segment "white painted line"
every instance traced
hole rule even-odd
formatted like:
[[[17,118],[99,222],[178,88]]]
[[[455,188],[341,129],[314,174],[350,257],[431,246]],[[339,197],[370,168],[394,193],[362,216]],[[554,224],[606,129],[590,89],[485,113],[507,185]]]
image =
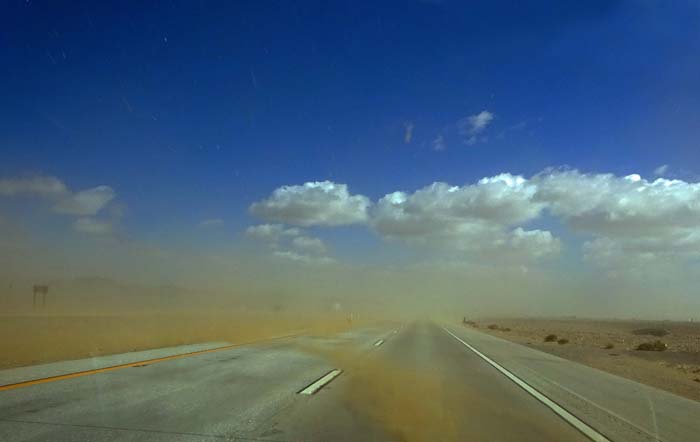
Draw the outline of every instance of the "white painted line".
[[[444,327],[443,330],[450,335],[515,383],[524,390],[553,411],[568,423],[593,441],[598,442],[612,442],[602,434],[597,431],[556,403],[491,359]]]
[[[342,370],[334,369],[299,392],[298,394],[308,395],[312,395],[314,394],[342,373]]]
[[[385,340],[381,339],[379,340],[373,344],[375,345],[373,346],[377,347],[381,346],[384,342],[384,341]]]
[[[598,409],[633,428],[639,432],[647,435],[649,439],[658,442],[669,442],[665,439],[661,439],[658,434],[654,434],[621,416],[609,409],[598,404],[568,388],[561,384],[550,379],[545,379],[545,381],[550,383],[563,390],[589,405]],[[535,375],[537,375],[536,371],[526,366],[522,366]]]

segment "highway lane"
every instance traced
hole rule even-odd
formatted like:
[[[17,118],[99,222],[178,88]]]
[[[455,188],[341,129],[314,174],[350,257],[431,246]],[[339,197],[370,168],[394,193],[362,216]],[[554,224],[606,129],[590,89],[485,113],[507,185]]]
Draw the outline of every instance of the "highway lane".
[[[438,440],[461,441],[589,441],[584,436],[464,347],[433,323],[415,323],[407,326],[379,347],[365,355],[328,389],[324,389],[311,400],[296,403],[276,418],[274,429],[291,440],[361,441],[425,441]]]
[[[368,329],[349,332],[332,338],[302,337],[253,345],[86,376],[25,387],[0,392],[0,441],[69,441],[74,442],[104,440],[144,441],[161,440],[203,441],[227,439],[241,440],[265,433],[265,423],[273,416],[298,398],[297,392],[332,368],[322,357],[300,350],[300,346],[332,347],[350,342],[361,348],[372,348],[373,343],[389,331],[384,329]]]
[[[470,328],[451,326],[450,330],[522,379],[613,440],[649,442],[670,441],[697,441],[700,431],[700,403],[642,384],[495,337]]]
[[[400,329],[387,327],[359,329],[332,337],[302,336],[235,348],[0,392],[0,441],[34,442],[131,441],[172,441],[195,442],[230,440],[285,441],[404,441],[437,440],[578,441],[589,440],[553,412],[443,330],[440,325],[428,323],[412,323]],[[559,401],[561,397],[551,385],[595,388],[599,378],[570,361],[558,361],[554,372],[546,367],[547,355],[459,327],[451,327],[456,333]],[[344,372],[312,395],[296,394],[335,368]],[[667,401],[664,411],[669,422],[693,421],[682,413],[695,411],[692,403],[672,417],[670,405],[686,403]],[[633,419],[617,396],[617,402],[603,403],[618,412],[614,416],[607,414],[604,418],[613,423],[618,417]],[[601,418],[563,400],[578,415],[599,425]],[[649,440],[624,433],[610,431],[611,440]],[[616,383],[630,381],[601,377],[605,389],[619,389]],[[658,440],[693,440],[691,433],[664,431],[678,437]],[[600,398],[606,392],[592,392]]]

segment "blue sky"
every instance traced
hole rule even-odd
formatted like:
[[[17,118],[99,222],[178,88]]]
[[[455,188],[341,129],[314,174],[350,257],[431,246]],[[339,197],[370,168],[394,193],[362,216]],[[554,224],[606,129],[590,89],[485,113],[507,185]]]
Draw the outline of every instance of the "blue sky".
[[[329,227],[325,221],[290,221],[289,214],[254,216],[248,208],[282,186],[326,181],[348,186],[348,195],[366,196],[371,211],[383,196],[399,190],[409,194],[438,181],[461,187],[503,173],[529,178],[549,167],[568,166],[591,176],[575,178],[591,184],[599,173],[612,173],[611,183],[627,193],[624,176],[640,173],[645,190],[659,176],[695,185],[700,155],[700,10],[696,2],[675,1],[497,2],[418,1],[384,2],[165,2],[157,6],[134,2],[58,2],[16,1],[6,4],[0,18],[0,153],[0,178],[7,180],[0,213],[41,236],[70,225],[91,233],[111,231],[107,223],[118,223],[124,236],[162,244],[198,243],[203,247],[229,248],[228,238],[240,238],[251,225],[276,223],[317,235],[329,246],[355,256],[374,246],[370,260],[390,258],[400,262],[427,238],[404,238],[404,229],[382,231],[379,215]],[[516,227],[548,232],[570,244],[558,253],[585,256],[585,241],[611,239],[625,251],[633,246],[578,213],[556,208],[562,201],[547,199],[541,216],[499,220],[510,241],[517,241]],[[72,207],[72,217],[54,221],[50,213],[25,209],[14,194],[38,192],[15,187],[16,181],[28,177],[54,177],[67,188],[52,193],[52,205],[74,197],[78,191],[107,185],[114,195],[99,194],[95,210]],[[194,234],[200,221],[215,219],[218,233]],[[660,238],[643,232],[632,245]],[[611,203],[603,203],[594,210],[611,215]],[[380,238],[398,247],[387,253]]]

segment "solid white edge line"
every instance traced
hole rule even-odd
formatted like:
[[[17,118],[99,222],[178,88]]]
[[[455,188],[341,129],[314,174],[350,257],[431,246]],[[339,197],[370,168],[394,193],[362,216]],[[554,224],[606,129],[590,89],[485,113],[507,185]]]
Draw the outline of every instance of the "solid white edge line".
[[[334,369],[299,392],[299,394],[308,395],[312,395],[329,383],[336,377],[342,373],[342,370],[338,369]]]
[[[381,339],[376,342],[375,342],[374,346],[377,347],[381,346],[384,342],[384,339]]]
[[[611,442],[610,440],[578,418],[531,386],[491,359],[444,327],[442,327],[444,331],[450,335],[511,380],[524,390],[546,406],[571,425],[590,439],[596,442]]]

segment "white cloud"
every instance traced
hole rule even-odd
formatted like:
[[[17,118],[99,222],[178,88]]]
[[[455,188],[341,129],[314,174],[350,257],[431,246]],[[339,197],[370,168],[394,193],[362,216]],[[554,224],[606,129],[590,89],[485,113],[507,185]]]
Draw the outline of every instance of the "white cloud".
[[[584,175],[577,171],[565,171],[536,176],[531,180],[537,187],[537,199],[546,202],[553,214],[565,220],[570,227],[576,230],[611,236],[645,236],[661,234],[681,228],[693,228],[700,227],[700,183],[688,183],[678,180],[657,179],[651,182],[646,180],[635,174],[620,177],[610,174]]]
[[[562,247],[561,241],[546,230],[534,229],[527,226],[544,215],[560,220],[567,230],[587,236],[582,251],[587,262],[606,267],[630,268],[666,262],[700,259],[700,184],[660,178],[650,181],[638,175],[587,174],[572,170],[549,169],[528,179],[507,173],[484,178],[473,184],[458,186],[437,182],[413,192],[395,191],[384,196],[367,212],[370,202],[364,197],[354,204],[347,204],[349,199],[356,198],[348,194],[346,188],[326,182],[280,188],[268,199],[250,209],[254,212],[264,212],[269,217],[285,218],[301,225],[336,225],[347,223],[349,219],[363,219],[381,237],[448,253],[488,259],[497,262],[543,258],[557,255]],[[307,241],[299,234],[287,237],[286,247],[299,254],[312,254],[311,248],[316,247],[320,251],[326,248],[320,240]]]
[[[442,134],[440,134],[432,141],[431,146],[432,144],[432,149],[436,151],[442,151],[446,149],[446,146],[444,138]]]
[[[346,184],[338,184],[328,181],[321,182],[308,182],[302,185],[290,186],[284,186],[274,190],[271,196],[264,200],[254,203],[250,207],[250,212],[254,215],[266,220],[301,226],[333,226],[362,223],[367,221],[367,211],[370,205],[369,199],[362,195],[350,195]]]
[[[482,179],[475,184],[459,187],[437,182],[413,193],[394,192],[380,199],[373,212],[372,226],[383,237],[434,247],[458,249],[495,257],[505,253],[536,257],[557,255],[561,247],[560,241],[549,232],[540,230],[524,230],[522,224],[539,218],[545,209],[552,216],[561,219],[570,230],[591,235],[583,250],[586,261],[603,266],[641,264],[678,259],[700,258],[700,184],[661,178],[649,181],[636,174],[617,176],[610,174],[584,174],[574,170],[548,170],[529,179],[507,174]]]
[[[116,194],[112,188],[106,185],[102,185],[93,188],[77,192],[59,200],[54,207],[53,210],[59,213],[81,216],[95,215],[108,204],[111,200],[115,198]]]
[[[562,219],[571,230],[592,234],[594,238],[584,245],[584,257],[589,261],[605,266],[628,264],[637,266],[668,259],[685,259],[700,256],[700,184],[660,178],[650,182],[636,174],[620,177],[610,174],[583,174],[574,170],[549,172],[536,176],[531,180],[538,188],[536,199],[546,202],[552,214]]]
[[[410,144],[412,140],[413,135],[414,125],[413,123],[409,121],[404,123],[404,143],[406,144]]]
[[[35,195],[45,197],[53,197],[63,195],[68,193],[68,189],[63,182],[56,178],[51,176],[36,176],[29,178],[18,178],[0,179],[0,195],[5,196],[28,195]]]
[[[309,263],[323,263],[334,262],[334,260],[326,255],[327,251],[327,247],[321,239],[309,236],[304,232],[298,228],[293,227],[289,228],[281,224],[264,224],[248,227],[246,231],[246,236],[263,242],[273,251],[273,255],[279,257],[294,261]]]
[[[502,174],[492,177],[483,178],[475,184],[459,187],[441,183],[434,183],[411,194],[396,192],[384,196],[377,204],[373,212],[372,224],[376,232],[386,238],[403,240],[415,244],[474,252],[493,252],[498,251],[510,253],[516,251],[538,257],[558,252],[558,242],[549,232],[539,231],[527,232],[521,229],[509,231],[510,226],[514,226],[538,217],[545,204],[533,200],[537,188],[522,177],[509,174]]]
[[[526,231],[519,227],[510,232],[510,245],[516,250],[531,254],[535,257],[553,256],[559,254],[561,247],[560,240],[554,237],[549,231],[537,230]]]
[[[277,242],[283,237],[294,237],[302,234],[298,228],[288,228],[280,224],[260,224],[262,225],[251,226],[246,229],[246,236],[259,240],[270,242]]]
[[[481,222],[500,225],[514,225],[537,217],[544,204],[532,200],[537,189],[522,177],[509,174],[503,174],[492,177],[482,178],[477,184],[461,186],[451,186],[445,183],[436,182],[413,193],[395,192],[384,196],[378,203],[373,215],[373,226],[380,232],[388,236],[421,235],[458,229],[466,222],[472,224]]]
[[[326,253],[327,249],[323,241],[318,238],[313,238],[305,236],[297,236],[292,241],[292,246],[300,252],[304,252],[311,255],[323,255]]]
[[[220,218],[215,218],[211,219],[206,219],[199,222],[197,226],[201,228],[210,228],[219,227],[224,225],[224,220]]]
[[[667,172],[669,168],[670,167],[666,164],[659,166],[658,167],[654,169],[653,173],[657,176],[661,176],[666,175]]]
[[[274,251],[273,256],[305,264],[330,264],[336,262],[332,258],[325,256],[313,256],[302,254],[292,251]]]
[[[105,207],[116,197],[116,193],[111,187],[103,185],[73,193],[60,179],[50,176],[37,176],[28,178],[12,178],[0,179],[0,196],[38,196],[53,203],[53,212],[77,216],[91,216],[96,214]]]
[[[491,112],[484,110],[477,114],[471,115],[459,120],[457,124],[460,134],[464,136],[474,136],[482,132],[494,120],[494,116]]]
[[[108,235],[112,233],[113,229],[111,223],[90,217],[82,217],[75,220],[73,227],[76,231],[92,235]]]

